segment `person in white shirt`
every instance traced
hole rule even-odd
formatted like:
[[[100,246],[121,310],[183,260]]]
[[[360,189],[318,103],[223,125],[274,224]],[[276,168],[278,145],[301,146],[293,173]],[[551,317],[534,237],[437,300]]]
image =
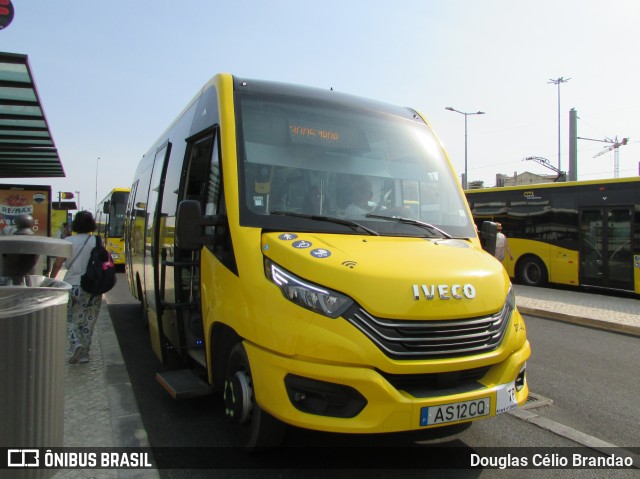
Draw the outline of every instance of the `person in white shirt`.
[[[505,257],[505,253],[508,253],[510,260],[513,260],[513,256],[510,250],[506,236],[502,232],[502,227],[501,223],[497,223],[497,228],[498,230],[496,238],[496,243],[495,256],[498,260],[502,262]]]
[[[96,237],[92,235],[96,228],[96,224],[92,214],[87,211],[80,211],[75,215],[71,230],[77,234],[64,238],[71,243],[73,252],[70,258],[56,258],[50,276],[54,279],[64,264],[67,269],[63,280],[72,286],[67,307],[67,319],[70,357],[68,363],[89,363],[89,352],[94,328],[99,312],[102,300],[102,295],[93,295],[83,290],[80,285],[81,277],[85,272],[90,258],[91,250],[96,246]]]
[[[365,179],[360,179],[354,184],[353,193],[353,200],[347,207],[345,210],[345,216],[350,217],[366,216],[366,214],[371,212],[374,208],[376,204],[371,201],[373,194],[371,183]]]

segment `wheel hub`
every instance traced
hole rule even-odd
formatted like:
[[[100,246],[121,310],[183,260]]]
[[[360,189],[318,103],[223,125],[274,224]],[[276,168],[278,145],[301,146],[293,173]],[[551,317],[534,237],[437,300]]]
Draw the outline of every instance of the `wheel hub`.
[[[223,397],[225,402],[225,414],[235,422],[242,424],[246,422],[249,418],[252,410],[252,390],[250,378],[247,373],[240,371],[236,371],[234,375],[225,381],[224,393]]]

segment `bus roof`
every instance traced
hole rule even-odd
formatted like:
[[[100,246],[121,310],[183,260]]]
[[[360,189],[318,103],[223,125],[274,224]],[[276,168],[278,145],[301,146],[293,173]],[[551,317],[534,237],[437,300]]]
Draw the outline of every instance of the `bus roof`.
[[[274,94],[283,96],[307,98],[322,101],[337,102],[345,106],[381,112],[398,116],[410,120],[416,120],[416,112],[412,109],[408,107],[403,107],[351,94],[339,92],[330,88],[321,88],[283,82],[242,78],[234,76],[234,90],[239,91]]]
[[[640,182],[640,177],[624,177],[626,178],[603,179],[565,182],[547,183],[536,183],[523,185],[474,189],[465,190],[465,194],[476,194],[480,193],[517,191],[533,189],[560,188],[568,188],[589,185],[602,185],[626,183]]]
[[[109,192],[100,202],[100,204],[104,203],[107,200],[115,193],[121,193],[119,192],[125,193],[129,193],[130,191],[130,187],[125,187],[127,188],[112,188]]]

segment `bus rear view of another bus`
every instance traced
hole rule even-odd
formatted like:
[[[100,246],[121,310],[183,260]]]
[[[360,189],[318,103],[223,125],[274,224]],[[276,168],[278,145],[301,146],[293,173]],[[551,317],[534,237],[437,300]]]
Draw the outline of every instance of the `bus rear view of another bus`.
[[[154,352],[165,364],[177,354],[185,367],[157,375],[160,383],[175,399],[220,391],[240,445],[251,448],[280,444],[286,425],[321,431],[364,434],[409,431],[457,424],[491,417],[523,404],[527,399],[526,362],[531,352],[524,323],[516,307],[511,283],[502,265],[482,249],[463,193],[441,144],[426,120],[418,112],[328,90],[239,78],[223,73],[211,79],[142,158],[131,187],[125,228],[128,286],[141,303]]]

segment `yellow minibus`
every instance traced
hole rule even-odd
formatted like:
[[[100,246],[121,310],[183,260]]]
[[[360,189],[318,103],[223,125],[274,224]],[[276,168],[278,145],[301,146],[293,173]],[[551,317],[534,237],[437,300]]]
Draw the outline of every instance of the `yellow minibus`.
[[[158,373],[157,380],[177,399],[220,391],[224,398],[226,413],[236,426],[238,444],[250,448],[279,445],[285,425],[339,433],[383,433],[418,430],[488,418],[522,405],[527,400],[526,362],[530,354],[525,325],[517,309],[509,277],[500,263],[482,248],[463,192],[439,139],[423,116],[416,111],[334,91],[218,74],[206,84],[144,155],[135,173],[128,202],[125,235],[128,280],[132,294],[140,300],[155,354],[167,365],[179,357],[179,367]]]

